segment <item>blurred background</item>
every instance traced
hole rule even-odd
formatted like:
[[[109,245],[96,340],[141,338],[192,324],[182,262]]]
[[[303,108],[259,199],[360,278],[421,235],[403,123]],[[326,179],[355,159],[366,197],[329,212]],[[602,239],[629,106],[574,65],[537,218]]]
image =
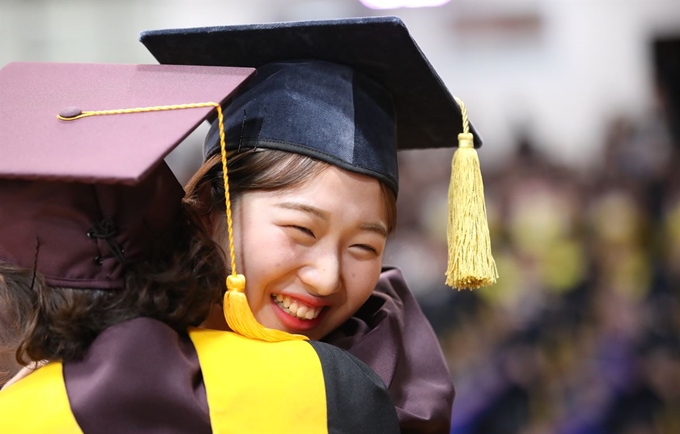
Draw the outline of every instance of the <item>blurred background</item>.
[[[443,286],[446,263],[446,199],[452,150],[401,153],[400,158],[399,226],[388,247],[385,263],[400,266],[439,336],[457,388],[452,433],[459,434],[680,434],[680,163],[680,0],[386,0],[362,0],[59,0],[0,0],[0,66],[16,61],[156,63],[137,40],[140,30],[379,15],[400,15],[450,90],[464,101],[486,144],[480,151],[494,251],[501,278],[495,286],[473,292],[456,292]],[[186,180],[200,163],[200,148],[206,129],[202,127],[168,158],[180,179]]]

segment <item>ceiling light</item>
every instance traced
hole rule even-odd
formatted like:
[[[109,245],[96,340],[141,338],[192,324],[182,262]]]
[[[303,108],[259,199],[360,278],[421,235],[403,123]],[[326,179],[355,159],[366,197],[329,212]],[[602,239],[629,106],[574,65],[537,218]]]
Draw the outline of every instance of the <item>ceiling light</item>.
[[[359,0],[367,7],[373,9],[388,9],[407,8],[430,7],[442,6],[451,0]]]

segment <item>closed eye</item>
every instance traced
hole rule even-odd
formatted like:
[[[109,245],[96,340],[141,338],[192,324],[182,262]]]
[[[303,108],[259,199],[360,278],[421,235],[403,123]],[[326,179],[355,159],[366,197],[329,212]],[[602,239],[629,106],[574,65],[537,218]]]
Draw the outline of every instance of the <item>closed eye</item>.
[[[357,244],[352,246],[353,247],[355,247],[365,251],[373,253],[378,254],[378,253],[377,249],[369,245],[361,244]]]
[[[309,229],[305,227],[294,225],[289,225],[288,227],[292,228],[302,233],[315,239],[316,239],[316,237],[314,233]]]

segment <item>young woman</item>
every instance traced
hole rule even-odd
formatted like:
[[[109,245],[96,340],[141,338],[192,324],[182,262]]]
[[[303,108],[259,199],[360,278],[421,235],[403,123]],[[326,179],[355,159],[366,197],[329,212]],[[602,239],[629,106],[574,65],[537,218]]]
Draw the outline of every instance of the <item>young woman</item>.
[[[264,327],[300,334],[345,348],[372,367],[388,386],[398,411],[402,432],[448,433],[454,390],[438,341],[398,270],[381,267],[386,240],[395,225],[398,188],[396,149],[453,146],[463,126],[461,111],[398,18],[365,18],[344,20],[148,31],[140,39],[161,63],[246,66],[257,67],[257,75],[223,105],[227,161],[234,220],[234,243],[231,247],[226,234],[221,137],[215,121],[205,141],[205,163],[187,186],[187,201],[226,250],[235,249],[236,263],[246,276],[245,293],[254,316]],[[226,327],[220,313],[207,323],[212,327]]]
[[[395,193],[376,180],[300,154],[261,149],[235,155],[228,158],[236,240],[235,247],[237,254],[239,267],[246,276],[246,292],[250,306],[257,320],[266,327],[303,335],[347,349],[374,369],[388,385],[400,417],[402,432],[448,432],[453,393],[448,371],[435,335],[397,269],[381,268],[386,238],[395,225]],[[208,217],[216,237],[224,246],[228,246],[224,213],[220,155],[208,158],[187,188],[187,200],[196,213]],[[224,317],[221,308],[215,310],[206,327],[226,329]]]
[[[219,248],[181,203],[184,191],[161,158],[214,109],[211,105],[179,112],[167,102],[201,103],[208,99],[221,100],[253,72],[245,69],[123,65],[16,63],[0,69],[0,96],[9,106],[10,119],[1,126],[10,139],[0,145],[10,160],[0,164],[0,310],[14,327],[20,363],[44,360],[48,364],[0,392],[0,432],[135,433],[286,432],[389,432],[398,432],[396,413],[384,384],[371,370],[346,352],[326,344],[293,340],[272,344],[247,339],[234,333],[190,329],[201,324],[224,293],[225,265]],[[153,108],[153,113],[61,110],[72,104],[88,104],[87,109]],[[30,148],[36,156],[26,164],[16,156]],[[92,84],[108,90],[92,96]],[[166,89],[190,80],[172,93]],[[15,89],[28,89],[15,99]],[[51,91],[56,81],[59,91]]]

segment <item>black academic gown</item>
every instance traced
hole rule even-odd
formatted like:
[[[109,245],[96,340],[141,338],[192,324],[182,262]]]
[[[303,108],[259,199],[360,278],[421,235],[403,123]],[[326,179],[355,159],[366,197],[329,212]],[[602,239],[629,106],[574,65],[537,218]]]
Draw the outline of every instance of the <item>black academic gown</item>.
[[[347,350],[372,368],[387,385],[396,406],[402,433],[446,434],[450,432],[452,406],[455,393],[451,377],[436,334],[406,284],[400,271],[395,268],[385,268],[381,274],[377,287],[369,299],[356,314],[340,327],[322,340]]]
[[[396,412],[383,382],[361,362],[343,350],[320,342],[300,341],[269,343],[247,339],[230,332],[207,330],[194,330],[188,335],[179,334],[161,322],[146,318],[138,318],[109,328],[95,340],[82,361],[67,363],[50,363],[26,378],[0,392],[0,433],[32,433],[162,434],[189,433],[193,434],[258,432],[277,433],[399,433]]]

